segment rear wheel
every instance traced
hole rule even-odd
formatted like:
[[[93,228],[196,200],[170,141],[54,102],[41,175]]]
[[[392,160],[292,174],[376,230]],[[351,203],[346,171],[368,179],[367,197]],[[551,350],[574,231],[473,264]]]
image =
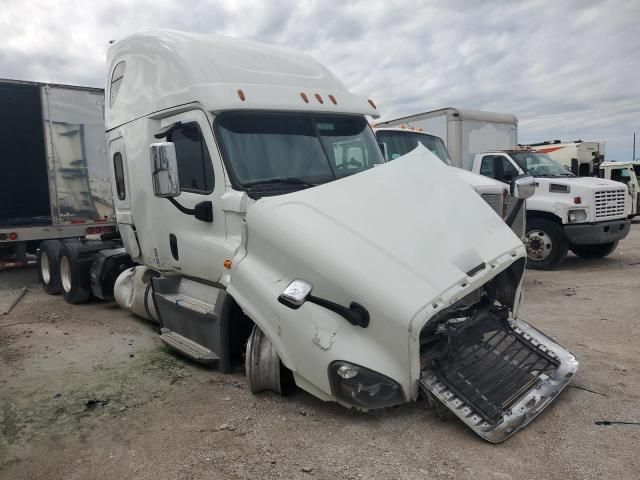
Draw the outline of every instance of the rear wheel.
[[[59,267],[61,291],[65,299],[68,303],[75,304],[84,303],[88,301],[91,295],[90,281],[88,269],[81,265],[77,249],[77,244],[73,243],[64,243],[60,250],[58,266]]]
[[[618,244],[618,241],[610,242],[609,243],[592,245],[571,245],[571,251],[576,255],[586,259],[592,259],[603,258],[605,257],[614,251]]]
[[[59,254],[62,243],[58,240],[48,240],[41,243],[37,256],[38,260],[38,271],[40,283],[47,294],[54,295],[60,293],[61,289],[59,266]]]
[[[525,239],[525,243],[528,259],[527,266],[534,269],[551,270],[556,268],[566,257],[569,246],[569,244],[560,225],[550,220],[543,218],[533,218],[527,220]]]

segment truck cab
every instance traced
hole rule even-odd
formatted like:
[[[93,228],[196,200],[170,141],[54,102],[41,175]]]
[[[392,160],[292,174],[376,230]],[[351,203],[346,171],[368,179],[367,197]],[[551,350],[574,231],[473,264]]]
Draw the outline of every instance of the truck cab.
[[[283,393],[292,383],[320,399],[365,411],[427,398],[448,408],[478,435],[490,442],[502,442],[532,421],[566,387],[579,365],[574,356],[518,316],[526,255],[525,246],[448,165],[430,160],[432,154],[422,145],[400,159],[385,163],[366,116],[378,117],[374,102],[350,92],[333,74],[309,56],[291,49],[216,36],[153,29],[113,42],[108,51],[106,125],[116,215],[123,247],[96,252],[64,246],[58,262],[65,267],[65,301],[77,301],[73,294],[85,281],[77,264],[91,265],[91,292],[99,297],[110,278],[117,303],[160,324],[160,340],[185,356],[227,372],[243,361],[251,393],[267,390]],[[513,196],[522,201],[532,194],[533,184],[517,178],[511,186]],[[135,265],[123,270],[124,261],[112,261],[125,254]]]
[[[598,171],[599,178],[620,182],[627,185],[630,197],[631,205],[631,209],[630,218],[636,217],[639,213],[640,203],[640,161],[624,162],[611,161],[601,162]]]
[[[536,181],[535,193],[527,202],[527,224],[525,236],[529,268],[554,269],[564,260],[569,249],[578,256],[585,258],[602,258],[614,251],[619,241],[628,234],[630,226],[629,220],[630,202],[626,187],[610,180],[587,177],[577,177],[557,161],[542,153],[527,149],[486,152],[475,156],[473,167],[474,172],[508,183],[516,176],[525,173],[532,175]]]
[[[374,126],[373,130],[387,160],[394,160],[414,150],[418,145],[422,145],[435,155],[430,158],[434,161],[440,161],[452,167],[454,172],[466,183],[478,193],[496,213],[506,220],[509,214],[515,207],[517,199],[510,195],[508,187],[502,182],[453,166],[450,156],[443,140],[437,136],[426,133],[421,129],[406,126],[396,127],[380,127]],[[515,234],[520,238],[524,237],[525,219],[525,209],[521,207],[511,227]]]

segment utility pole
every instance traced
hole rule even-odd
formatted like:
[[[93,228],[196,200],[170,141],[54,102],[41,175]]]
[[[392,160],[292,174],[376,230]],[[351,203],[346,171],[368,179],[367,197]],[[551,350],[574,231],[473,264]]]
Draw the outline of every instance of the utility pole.
[[[632,160],[635,161],[636,159],[636,134],[634,131],[633,138],[633,153]]]

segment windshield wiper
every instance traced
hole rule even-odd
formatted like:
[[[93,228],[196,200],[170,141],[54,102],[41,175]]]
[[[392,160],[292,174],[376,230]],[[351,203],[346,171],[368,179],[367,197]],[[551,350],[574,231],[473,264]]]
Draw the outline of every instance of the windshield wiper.
[[[301,185],[299,186],[313,187],[317,185],[301,179],[293,177],[284,177],[282,178],[275,178],[250,182],[243,185],[244,187],[249,188],[265,185],[280,184]]]

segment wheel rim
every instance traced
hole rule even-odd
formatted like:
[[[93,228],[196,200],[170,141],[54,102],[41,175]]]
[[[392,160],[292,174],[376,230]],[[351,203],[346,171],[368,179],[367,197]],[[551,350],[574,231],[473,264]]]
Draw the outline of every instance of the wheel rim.
[[[42,279],[44,284],[47,285],[50,283],[51,278],[50,265],[49,259],[47,253],[43,251],[40,258],[40,266]]]
[[[282,394],[280,374],[280,359],[274,347],[264,333],[255,325],[252,333],[249,338],[246,349],[245,367],[251,393],[257,393],[266,390],[270,390],[278,394]]]
[[[539,230],[533,230],[527,232],[525,236],[525,241],[528,257],[533,260],[540,261],[546,260],[550,256],[553,249],[553,243],[551,237],[546,232]]]
[[[70,264],[67,256],[62,256],[60,262],[60,274],[62,286],[66,293],[70,292],[71,288],[71,279]]]

